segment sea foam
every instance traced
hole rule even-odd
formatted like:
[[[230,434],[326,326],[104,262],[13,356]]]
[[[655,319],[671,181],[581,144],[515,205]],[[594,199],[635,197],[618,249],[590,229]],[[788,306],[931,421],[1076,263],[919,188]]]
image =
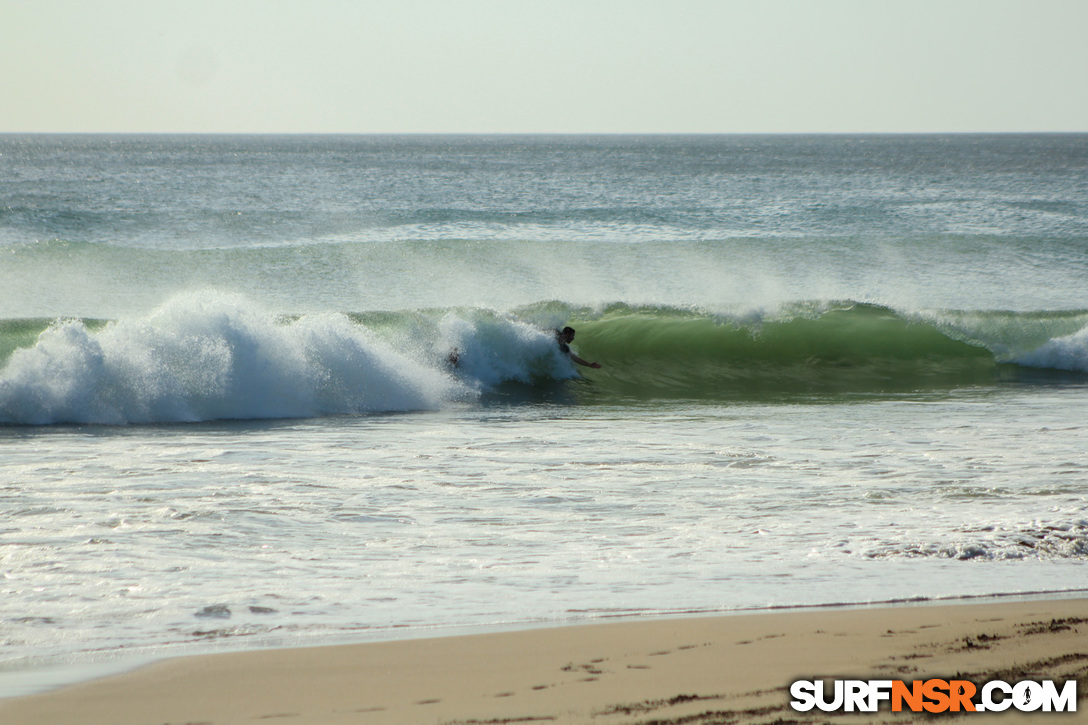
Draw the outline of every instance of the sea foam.
[[[1019,364],[1030,367],[1088,373],[1088,326],[1073,334],[1052,339],[1030,353],[1022,356],[1015,361]]]
[[[289,321],[272,315],[237,297],[213,293],[179,295],[145,318],[116,320],[97,332],[77,320],[58,321],[42,333],[33,347],[15,351],[0,374],[0,422],[21,424],[182,422],[224,419],[282,418],[429,409],[473,394],[471,388],[440,368],[400,352],[366,328],[337,313],[306,315]]]

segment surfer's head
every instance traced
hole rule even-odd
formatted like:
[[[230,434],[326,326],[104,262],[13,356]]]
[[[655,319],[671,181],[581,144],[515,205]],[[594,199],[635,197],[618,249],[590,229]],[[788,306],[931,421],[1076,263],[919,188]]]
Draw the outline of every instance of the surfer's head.
[[[560,334],[560,338],[564,341],[568,343],[573,340],[575,336],[575,332],[574,328],[568,326],[563,328]]]

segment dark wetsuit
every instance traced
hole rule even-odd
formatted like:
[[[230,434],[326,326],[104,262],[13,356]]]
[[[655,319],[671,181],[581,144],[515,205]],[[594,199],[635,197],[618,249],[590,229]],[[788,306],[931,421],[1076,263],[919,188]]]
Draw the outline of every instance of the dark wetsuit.
[[[571,352],[570,347],[563,341],[562,336],[562,332],[559,330],[555,330],[554,333],[557,343],[561,352],[569,355]]]
[[[563,331],[555,330],[554,332],[557,344],[561,352],[569,357],[571,361],[577,364],[592,368],[601,368],[600,364],[595,362],[588,362],[579,357],[571,351],[570,347],[566,340],[568,336],[573,339],[575,331],[571,328],[565,328]]]

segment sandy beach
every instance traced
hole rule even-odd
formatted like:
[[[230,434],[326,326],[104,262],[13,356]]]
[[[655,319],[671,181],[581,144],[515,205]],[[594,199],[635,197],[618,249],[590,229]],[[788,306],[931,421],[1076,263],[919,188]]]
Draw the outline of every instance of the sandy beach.
[[[32,696],[0,701],[0,721],[8,725],[76,724],[85,725],[295,723],[330,725],[337,723],[657,723],[908,722],[957,716],[889,712],[887,702],[878,714],[799,713],[790,708],[790,682],[818,677],[898,680],[962,678],[980,684],[989,680],[1078,680],[1078,713],[985,714],[998,722],[1084,722],[1088,679],[1088,599],[1050,600],[790,611],[600,623],[519,631],[310,648],[255,651],[168,659],[132,672]]]

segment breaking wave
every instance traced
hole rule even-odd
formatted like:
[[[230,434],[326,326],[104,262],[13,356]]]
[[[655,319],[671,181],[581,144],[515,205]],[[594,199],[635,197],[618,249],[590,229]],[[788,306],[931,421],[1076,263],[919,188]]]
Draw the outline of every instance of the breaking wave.
[[[40,333],[34,346],[14,351],[0,375],[0,420],[9,423],[138,423],[299,417],[432,408],[467,391],[452,378],[415,362],[340,314],[310,315],[286,322],[233,298],[189,296],[172,301],[145,319],[110,322],[101,327],[79,320],[58,320]]]
[[[609,403],[652,399],[746,400],[809,395],[871,394],[934,391],[1047,378],[1080,384],[1088,380],[1088,312],[1037,313],[977,312],[901,313],[882,306],[857,303],[807,303],[773,311],[715,314],[695,309],[617,304],[595,309],[545,302],[504,313],[478,308],[286,315],[265,311],[240,297],[207,292],[177,296],[146,317],[114,320],[9,320],[0,323],[0,424],[95,423],[117,424],[330,416],[433,409],[513,395],[539,401],[560,388],[573,403]],[[578,371],[555,343],[553,329],[569,323],[577,326],[576,352],[604,364],[600,370]]]

